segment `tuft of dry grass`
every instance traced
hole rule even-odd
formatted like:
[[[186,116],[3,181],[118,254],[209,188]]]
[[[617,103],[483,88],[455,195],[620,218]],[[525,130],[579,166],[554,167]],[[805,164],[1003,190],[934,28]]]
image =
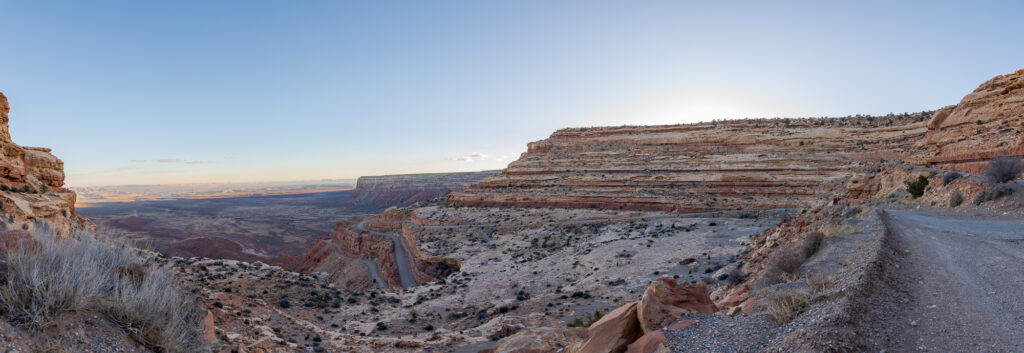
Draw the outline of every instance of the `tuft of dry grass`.
[[[824,237],[830,237],[842,234],[848,233],[851,228],[849,224],[826,224],[820,228],[820,232],[822,233]]]
[[[166,352],[193,352],[201,349],[202,335],[199,324],[202,318],[192,300],[176,290],[168,290],[176,287],[176,279],[164,269],[158,268],[149,271],[139,282],[128,276],[117,283],[110,295],[106,306],[103,311],[113,320],[132,332],[138,341],[150,347],[160,348]]]
[[[204,350],[199,324],[201,320],[191,299],[179,290],[176,279],[167,271],[143,266],[142,261],[134,253],[134,249],[123,242],[82,234],[60,237],[49,227],[40,225],[30,238],[23,239],[7,251],[6,278],[0,285],[0,308],[14,322],[37,331],[50,325],[62,314],[69,311],[92,309],[102,312],[121,325],[138,341],[159,352],[194,352]]]
[[[808,275],[805,280],[810,288],[812,296],[815,296],[825,291],[829,288],[836,282],[837,278],[834,276],[828,276],[821,274],[816,273]]]
[[[9,318],[14,322],[33,329],[40,329],[50,325],[56,317],[65,312],[84,309],[90,306],[111,289],[113,284],[114,268],[130,264],[134,260],[129,248],[120,244],[101,241],[88,235],[60,238],[50,227],[40,226],[30,239],[24,239],[7,252],[6,281],[0,287],[0,304]]]
[[[765,301],[765,306],[770,315],[780,324],[788,323],[805,310],[810,300],[810,294],[802,291],[794,290],[789,290],[770,294]]]

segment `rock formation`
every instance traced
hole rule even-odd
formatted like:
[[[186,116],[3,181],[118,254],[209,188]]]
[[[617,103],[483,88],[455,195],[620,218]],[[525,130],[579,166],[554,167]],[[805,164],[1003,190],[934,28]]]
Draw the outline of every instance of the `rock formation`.
[[[488,176],[496,175],[499,171],[482,171],[480,172],[416,174],[376,176],[365,176],[358,178],[356,189],[347,199],[356,203],[378,207],[407,206],[416,202],[429,200],[446,195],[451,192],[463,190],[470,185]]]
[[[986,162],[995,155],[1024,156],[1024,68],[1011,74],[997,76],[982,84],[971,93],[966,96],[956,105],[946,107],[937,111],[929,123],[927,137],[914,144],[920,154],[913,162],[944,168],[977,173],[983,170]]]
[[[1024,157],[1024,69],[986,81],[955,106],[914,114],[818,119],[779,119],[733,120],[682,125],[578,128],[558,130],[547,139],[528,144],[528,151],[499,174],[487,178],[464,191],[451,193],[446,200],[452,205],[477,206],[547,206],[577,208],[599,208],[670,211],[682,213],[723,210],[812,207],[835,203],[837,197],[848,192],[857,198],[865,176],[853,172],[867,160],[888,159],[977,173],[991,157],[1000,154]]]
[[[909,115],[823,119],[740,120],[680,125],[564,129],[556,132],[548,139],[529,144],[528,151],[499,175],[487,178],[464,191],[450,194],[447,199],[450,204],[472,206],[542,206],[673,211],[681,213],[726,210],[804,207],[832,202],[834,196],[820,187],[825,185],[842,187],[855,182],[858,177],[850,172],[866,158],[897,158],[910,152],[912,142],[924,136],[930,112]]]
[[[64,179],[63,162],[52,154],[49,148],[22,147],[12,141],[8,127],[10,106],[5,95],[0,92],[0,206],[8,224],[29,229],[38,221],[46,222],[61,234],[65,234],[80,230],[93,231],[94,227],[91,223],[78,215],[74,209],[76,194],[64,187]]]

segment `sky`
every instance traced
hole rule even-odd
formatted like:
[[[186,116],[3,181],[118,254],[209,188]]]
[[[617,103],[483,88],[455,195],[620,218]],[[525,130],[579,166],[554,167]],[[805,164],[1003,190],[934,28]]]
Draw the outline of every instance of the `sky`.
[[[526,145],[565,127],[686,123],[721,118],[829,116],[915,112],[954,104],[988,78],[1024,68],[1023,24],[1024,2],[966,1],[519,1],[104,1],[0,0],[0,88],[12,105],[10,127],[16,144],[49,147],[63,160],[70,186],[333,179],[386,174],[501,169],[525,151]]]

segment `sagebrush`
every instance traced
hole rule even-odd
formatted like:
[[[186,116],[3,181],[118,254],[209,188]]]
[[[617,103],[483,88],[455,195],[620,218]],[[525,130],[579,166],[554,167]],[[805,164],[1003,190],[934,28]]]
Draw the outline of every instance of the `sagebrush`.
[[[200,318],[194,301],[179,290],[176,279],[165,270],[146,266],[134,248],[122,242],[86,234],[79,234],[62,237],[45,225],[39,225],[31,236],[20,240],[7,251],[6,278],[0,286],[0,307],[13,322],[31,329],[40,330],[52,324],[64,312],[90,309],[100,311],[122,326],[138,341],[159,352],[195,352],[205,350],[199,327]]]

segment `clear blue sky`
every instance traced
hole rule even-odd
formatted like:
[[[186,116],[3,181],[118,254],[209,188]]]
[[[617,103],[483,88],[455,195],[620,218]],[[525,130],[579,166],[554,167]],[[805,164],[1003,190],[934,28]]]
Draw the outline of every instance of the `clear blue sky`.
[[[527,144],[563,127],[690,122],[715,118],[868,114],[928,110],[954,103],[986,79],[1024,67],[1022,2],[859,1],[833,5],[825,2],[605,1],[111,1],[107,2],[0,0],[0,88],[12,102],[12,135],[20,145],[51,147],[65,162],[70,185],[299,180],[396,173],[500,169],[524,151]]]

